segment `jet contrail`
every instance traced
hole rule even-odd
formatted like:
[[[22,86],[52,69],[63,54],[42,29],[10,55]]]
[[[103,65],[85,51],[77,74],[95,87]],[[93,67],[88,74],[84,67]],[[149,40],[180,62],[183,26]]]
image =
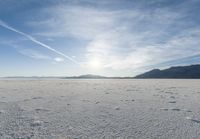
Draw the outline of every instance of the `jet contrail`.
[[[1,26],[9,30],[19,34],[27,38],[31,41],[43,47],[48,49],[49,50],[54,52],[62,56],[76,64],[79,64],[79,62],[78,62],[69,56],[68,56],[61,52],[51,47],[50,46],[43,43],[39,41],[33,37],[29,35],[14,28],[8,25],[4,22],[1,20],[0,21],[0,26]]]

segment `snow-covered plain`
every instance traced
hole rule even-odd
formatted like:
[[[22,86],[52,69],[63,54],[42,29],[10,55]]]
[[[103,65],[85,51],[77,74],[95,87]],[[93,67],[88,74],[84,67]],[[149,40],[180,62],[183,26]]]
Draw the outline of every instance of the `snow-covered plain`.
[[[162,79],[158,80],[149,79],[127,80],[65,80],[59,79],[49,80],[28,79],[30,80],[10,79],[0,79],[0,139],[148,139],[192,139],[200,138],[200,80],[166,80]]]

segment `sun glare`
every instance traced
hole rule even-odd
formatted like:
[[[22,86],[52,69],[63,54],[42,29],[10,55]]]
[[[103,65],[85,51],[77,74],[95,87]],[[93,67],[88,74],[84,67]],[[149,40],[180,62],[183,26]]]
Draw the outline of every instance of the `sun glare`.
[[[93,69],[100,69],[102,66],[101,62],[99,61],[101,60],[96,59],[92,59],[89,63],[89,67]]]

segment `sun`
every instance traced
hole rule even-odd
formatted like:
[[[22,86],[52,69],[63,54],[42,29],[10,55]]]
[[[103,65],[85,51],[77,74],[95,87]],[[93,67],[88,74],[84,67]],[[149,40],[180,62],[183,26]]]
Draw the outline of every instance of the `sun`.
[[[98,69],[102,68],[102,65],[99,59],[95,58],[89,61],[89,67],[93,69]]]

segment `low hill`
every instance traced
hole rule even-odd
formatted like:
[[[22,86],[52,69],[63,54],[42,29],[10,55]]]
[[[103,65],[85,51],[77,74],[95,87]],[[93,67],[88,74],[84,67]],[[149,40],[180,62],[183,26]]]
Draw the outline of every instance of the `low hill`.
[[[166,69],[162,70],[158,69],[154,69],[145,73],[141,74],[136,76],[135,78],[167,78],[188,79],[196,79],[200,78],[200,66],[198,63],[198,65],[182,66],[173,67]]]
[[[70,79],[104,79],[109,77],[100,76],[100,75],[86,74],[87,75],[73,76],[69,77],[65,77],[63,78]]]

